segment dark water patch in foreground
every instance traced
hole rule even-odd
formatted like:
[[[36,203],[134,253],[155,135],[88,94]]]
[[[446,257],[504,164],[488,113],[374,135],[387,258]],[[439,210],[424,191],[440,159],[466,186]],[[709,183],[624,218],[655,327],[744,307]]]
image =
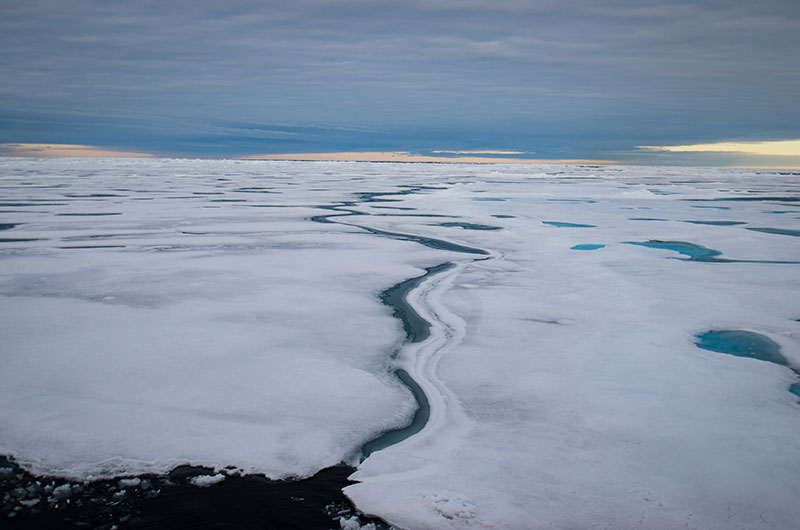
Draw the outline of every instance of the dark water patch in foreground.
[[[438,226],[447,227],[459,227],[464,229],[473,230],[481,230],[485,231],[500,230],[503,228],[498,226],[480,224],[463,222],[445,222],[443,223],[438,223]]]
[[[699,348],[720,353],[759,360],[791,368],[795,375],[800,377],[800,371],[791,366],[785,356],[781,354],[780,346],[771,339],[758,333],[741,330],[710,330],[696,335],[696,344]],[[789,386],[789,391],[800,398],[800,381]]]
[[[796,264],[800,263],[795,261],[757,260],[742,260],[738,259],[720,258],[723,252],[692,243],[677,241],[671,241],[652,240],[644,242],[623,242],[626,244],[641,246],[658,249],[672,250],[689,258],[673,258],[685,261],[691,261],[713,263],[751,263],[774,264]]]
[[[548,225],[560,228],[581,228],[596,227],[596,225],[584,224],[563,222],[553,221],[542,221],[542,223]]]
[[[353,483],[346,478],[356,470],[342,465],[322,470],[312,477],[301,480],[270,480],[262,475],[240,475],[232,469],[222,471],[219,483],[204,487],[197,487],[192,481],[217,475],[211,468],[181,466],[164,475],[147,474],[134,477],[125,477],[82,483],[54,477],[32,475],[7,458],[0,456],[0,491],[5,493],[0,503],[0,515],[5,529],[55,530],[84,528],[106,530],[114,528],[140,530],[183,529],[211,530],[217,529],[275,530],[290,529],[327,530],[339,526],[339,517],[348,518],[356,513],[353,506],[340,490]],[[378,528],[389,528],[382,520],[360,517],[362,522],[374,522]]]
[[[747,230],[765,233],[771,234],[793,236],[800,237],[800,230],[790,229],[773,228],[763,227],[765,228],[757,227],[746,227]]]
[[[0,231],[13,229],[15,227],[19,224],[2,223],[0,223]]]
[[[725,220],[716,221],[692,220],[685,220],[681,222],[703,225],[722,226],[732,226],[737,225],[748,224],[746,222],[738,221],[723,221]]]
[[[570,248],[573,250],[596,250],[604,248],[607,245],[601,244],[579,244],[572,247]]]
[[[492,215],[492,217],[502,219],[509,219],[514,218],[516,217],[512,215],[494,214],[496,215]]]

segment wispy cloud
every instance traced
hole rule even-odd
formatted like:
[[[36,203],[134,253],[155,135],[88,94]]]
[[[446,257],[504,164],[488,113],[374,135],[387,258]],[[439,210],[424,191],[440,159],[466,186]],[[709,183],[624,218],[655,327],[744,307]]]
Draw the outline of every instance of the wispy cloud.
[[[1,143],[0,148],[0,156],[13,157],[75,157],[98,158],[143,158],[156,156],[152,154],[111,149],[103,147],[86,145],[64,144],[29,143]]]

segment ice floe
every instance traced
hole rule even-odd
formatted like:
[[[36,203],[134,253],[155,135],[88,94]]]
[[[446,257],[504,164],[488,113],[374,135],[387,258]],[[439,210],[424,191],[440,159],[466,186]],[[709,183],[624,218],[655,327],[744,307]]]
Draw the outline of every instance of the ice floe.
[[[771,170],[552,166],[505,166],[149,160],[3,160],[0,257],[0,360],[0,453],[10,454],[30,470],[80,479],[165,471],[181,463],[264,473],[273,478],[305,476],[344,459],[355,463],[363,444],[410,421],[417,406],[412,394],[393,374],[401,368],[420,386],[430,404],[429,418],[420,431],[372,453],[360,465],[346,493],[364,513],[380,516],[400,529],[696,528],[707,530],[791,528],[800,517],[794,494],[800,487],[800,410],[795,393],[800,355],[797,300],[800,275],[797,216],[773,214],[774,207],[800,212],[797,178]],[[698,348],[697,337],[711,330],[747,330],[775,343],[785,364]],[[450,262],[410,291],[406,302],[431,326],[427,335],[410,342],[401,322],[380,299],[385,289]],[[671,259],[696,249],[713,253],[713,259]],[[661,222],[637,222],[633,210]],[[342,519],[342,529],[361,524],[355,518]],[[431,223],[431,216],[448,216],[446,223]]]

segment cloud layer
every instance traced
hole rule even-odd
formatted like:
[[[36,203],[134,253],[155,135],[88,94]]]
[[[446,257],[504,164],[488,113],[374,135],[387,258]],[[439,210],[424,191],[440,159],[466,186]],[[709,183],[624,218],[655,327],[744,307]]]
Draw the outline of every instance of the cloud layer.
[[[145,152],[221,155],[362,150],[391,151],[531,151],[544,158],[634,158],[640,155],[633,146],[704,143],[729,139],[770,140],[800,137],[796,108],[800,108],[800,74],[795,66],[800,42],[800,4],[792,1],[696,0],[665,3],[648,0],[482,1],[299,0],[294,2],[244,0],[212,1],[35,0],[0,4],[0,77],[0,142],[124,145]]]

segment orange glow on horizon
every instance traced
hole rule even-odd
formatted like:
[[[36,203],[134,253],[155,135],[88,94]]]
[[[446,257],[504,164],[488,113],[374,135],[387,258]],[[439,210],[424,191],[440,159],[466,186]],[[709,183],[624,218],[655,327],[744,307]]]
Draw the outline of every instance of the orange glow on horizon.
[[[111,158],[139,158],[154,157],[155,155],[148,153],[133,152],[118,150],[114,150],[96,146],[73,144],[22,143],[1,143],[0,148],[0,156],[11,157],[63,157]]]

